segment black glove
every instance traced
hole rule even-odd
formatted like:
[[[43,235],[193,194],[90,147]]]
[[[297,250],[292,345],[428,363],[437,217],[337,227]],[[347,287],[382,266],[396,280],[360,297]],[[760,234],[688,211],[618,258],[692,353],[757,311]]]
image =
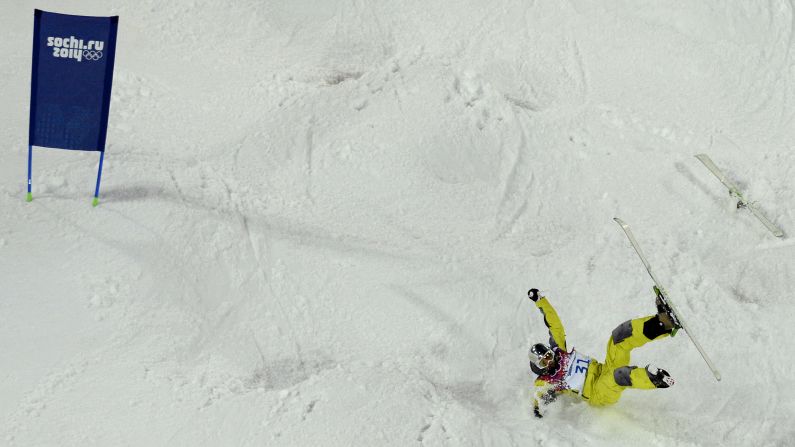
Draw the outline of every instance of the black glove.
[[[535,288],[531,288],[527,293],[528,294],[528,298],[534,302],[537,302],[538,298],[539,300],[539,296],[538,294],[539,290]]]
[[[534,407],[533,413],[534,411],[534,416],[537,418],[541,418],[543,417],[540,411],[539,407]]]

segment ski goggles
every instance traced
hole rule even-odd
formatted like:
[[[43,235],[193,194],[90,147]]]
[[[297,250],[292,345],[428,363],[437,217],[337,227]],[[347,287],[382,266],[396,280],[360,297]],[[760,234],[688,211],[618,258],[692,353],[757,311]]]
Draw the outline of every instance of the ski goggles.
[[[539,368],[546,369],[553,365],[554,365],[554,351],[545,345],[540,343],[537,343],[531,347],[530,352],[530,361]]]
[[[554,354],[552,350],[549,350],[541,356],[539,358],[539,362],[540,366],[544,368],[548,368],[553,365],[554,361]]]

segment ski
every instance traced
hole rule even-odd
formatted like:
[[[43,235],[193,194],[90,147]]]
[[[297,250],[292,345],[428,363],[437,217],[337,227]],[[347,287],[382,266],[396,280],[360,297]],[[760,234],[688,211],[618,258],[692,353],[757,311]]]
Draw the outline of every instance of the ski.
[[[730,195],[738,200],[737,204],[737,208],[747,208],[775,237],[784,237],[783,231],[770,221],[758,208],[755,204],[747,201],[734,183],[729,180],[725,174],[717,167],[707,154],[698,154],[694,156],[704,164],[707,169],[724,185],[728,188]]]
[[[629,226],[622,220],[618,218],[613,218],[621,227],[625,233],[631,244],[643,263],[648,273],[655,285],[655,291],[666,306],[668,306],[681,327],[688,336],[712,372],[717,381],[721,381],[721,376],[717,369],[699,343],[681,316],[678,310],[670,298],[667,292],[654,274],[648,261],[642,251]]]

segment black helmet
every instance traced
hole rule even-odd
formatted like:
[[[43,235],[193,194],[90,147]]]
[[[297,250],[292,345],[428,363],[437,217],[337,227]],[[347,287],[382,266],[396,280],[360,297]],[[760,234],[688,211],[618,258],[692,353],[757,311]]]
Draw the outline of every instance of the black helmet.
[[[547,375],[553,372],[555,354],[553,350],[548,346],[541,343],[536,343],[530,348],[528,356],[530,363],[530,367],[533,372],[538,375]]]

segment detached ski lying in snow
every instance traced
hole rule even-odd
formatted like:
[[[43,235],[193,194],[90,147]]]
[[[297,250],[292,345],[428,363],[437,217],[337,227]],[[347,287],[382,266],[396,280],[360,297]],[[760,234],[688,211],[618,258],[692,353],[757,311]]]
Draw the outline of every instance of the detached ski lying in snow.
[[[783,231],[774,224],[757,208],[755,204],[747,201],[740,192],[734,183],[729,180],[726,176],[713,162],[707,154],[699,154],[694,156],[705,165],[718,179],[722,183],[729,189],[730,195],[738,199],[737,208],[747,208],[775,237],[783,237]]]
[[[652,271],[649,263],[643,253],[638,243],[629,227],[625,222],[618,218],[613,219],[621,226],[633,247],[643,263],[648,273],[655,284],[655,292],[660,300],[670,309],[678,323],[690,339],[712,372],[717,381],[721,381],[721,376],[708,356],[694,336],[684,320],[682,318],[681,314],[669,297],[667,292],[660,283]]]

